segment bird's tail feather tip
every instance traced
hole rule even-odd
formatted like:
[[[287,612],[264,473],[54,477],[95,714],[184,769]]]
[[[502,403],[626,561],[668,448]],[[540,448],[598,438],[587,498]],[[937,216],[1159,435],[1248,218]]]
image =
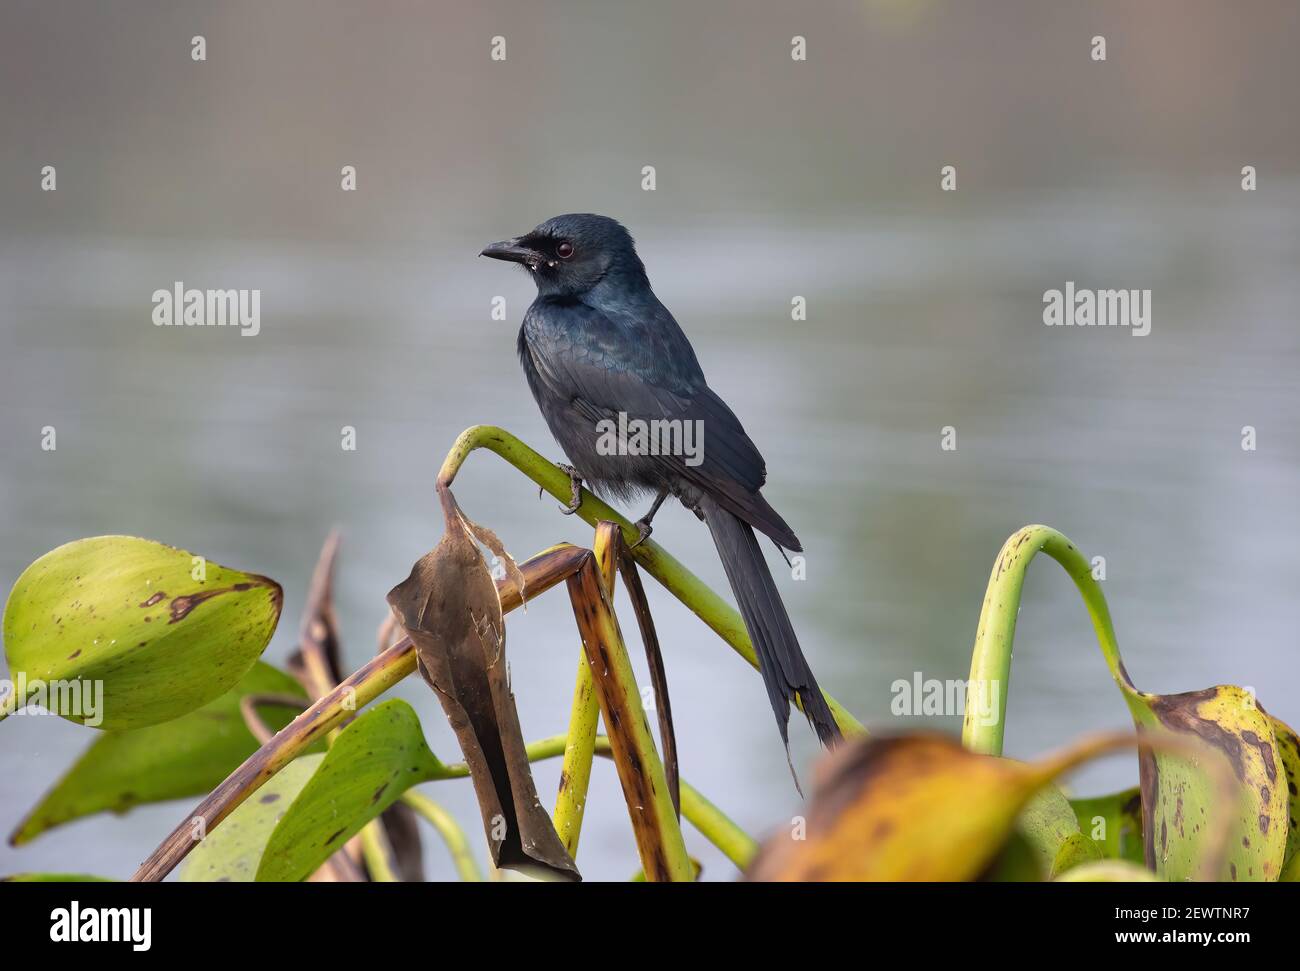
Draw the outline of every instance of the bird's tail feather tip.
[[[799,700],[810,725],[813,729],[824,747],[829,748],[841,741],[843,736],[831,710],[818,689],[808,692],[807,698],[801,691]]]
[[[787,757],[787,761],[794,785],[798,794],[801,799],[805,798],[797,773],[793,763],[788,743],[788,740],[785,745],[785,753]]]

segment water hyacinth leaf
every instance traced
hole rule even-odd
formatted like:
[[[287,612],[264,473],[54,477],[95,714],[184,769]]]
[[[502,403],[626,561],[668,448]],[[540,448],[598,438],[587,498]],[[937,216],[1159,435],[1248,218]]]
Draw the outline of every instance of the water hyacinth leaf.
[[[1143,821],[1140,788],[1132,788],[1103,796],[1071,799],[1070,803],[1082,832],[1098,844],[1105,859],[1120,859],[1143,865],[1145,858],[1142,842]]]
[[[253,882],[272,833],[295,799],[317,771],[325,754],[304,755],[290,763],[262,786],[254,797],[241,805],[196,845],[180,869],[179,879],[185,882]]]
[[[1232,766],[1236,781],[1234,822],[1229,838],[1229,852],[1217,880],[1277,881],[1283,867],[1288,836],[1290,806],[1287,782],[1269,716],[1258,706],[1252,693],[1232,684],[1172,696],[1140,693],[1129,684],[1126,691],[1131,711],[1141,733],[1191,736],[1222,752]],[[1207,790],[1204,777],[1180,758],[1143,748],[1139,761],[1144,810],[1143,841],[1146,865],[1167,880],[1193,880],[1203,858],[1207,815],[1214,809],[1214,795]]]
[[[405,701],[393,699],[366,711],[339,733],[313,777],[294,800],[270,837],[257,870],[257,881],[299,881],[308,877],[368,822],[377,817],[413,785],[445,776],[445,768],[428,748],[415,710]]]
[[[1055,785],[1047,785],[1032,797],[1017,821],[1017,827],[1038,854],[1041,868],[1048,877],[1054,877],[1076,866],[1100,860],[1102,856],[1100,847],[1081,831],[1079,822],[1065,795]]]
[[[1023,808],[1045,778],[1028,764],[973,754],[943,735],[917,734],[842,745],[830,753],[818,767],[806,816],[806,833],[779,833],[767,841],[747,876],[757,881],[958,881],[975,879],[989,867],[1007,841]]]
[[[1288,833],[1285,854],[1285,867],[1290,868],[1292,863],[1298,861],[1297,852],[1300,847],[1300,792],[1297,788],[1300,784],[1300,738],[1290,726],[1275,717],[1270,718],[1283,771],[1284,783],[1289,802],[1288,817]]]
[[[1300,882],[1300,854],[1292,856],[1285,864],[1282,872],[1279,877],[1279,882]]]
[[[806,832],[778,833],[767,841],[747,875],[753,880],[831,881],[972,880],[989,868],[1012,835],[1018,817],[1047,776],[1027,764],[972,754],[950,739],[930,732],[840,745],[818,764],[806,817]]]
[[[264,576],[232,570],[160,543],[129,536],[103,536],[71,542],[41,557],[23,572],[9,595],[2,627],[12,680],[26,680],[23,702],[49,707],[68,719],[111,730],[133,729],[168,721],[193,711],[228,691],[248,672],[267,645],[278,621],[282,602],[281,586]],[[41,697],[43,685],[68,689]],[[95,712],[87,698],[100,702]]]
[[[994,869],[1002,850],[1014,836],[1028,842],[1016,825],[1032,796],[1063,773],[1088,760],[1119,748],[1133,748],[1139,739],[1131,735],[1104,735],[1084,740],[1040,762],[1026,763],[975,753],[947,737],[931,733],[917,734],[845,744],[824,757],[817,771],[803,830],[777,833],[767,841],[747,876],[752,880],[823,881],[956,881],[976,879]],[[1213,783],[1213,791],[1223,796],[1229,786],[1230,770],[1212,750],[1180,740],[1157,742],[1196,759]],[[1223,855],[1227,814],[1217,816],[1216,840],[1206,844],[1207,867],[1218,867]]]
[[[444,534],[437,546],[414,565],[408,578],[389,592],[387,600],[417,649],[421,674],[437,695],[469,766],[493,863],[498,869],[542,867],[555,877],[578,879],[577,869],[538,798],[508,677],[502,604],[490,572],[477,546],[478,540],[498,550],[498,559],[508,559],[503,548],[488,531],[471,524],[460,510],[449,488],[440,483],[438,491],[445,522]]]
[[[1078,866],[1055,878],[1055,882],[1118,882],[1125,883],[1148,882],[1159,882],[1160,878],[1145,867],[1126,860],[1108,859]]]
[[[259,747],[240,714],[240,698],[250,694],[288,694],[305,698],[305,693],[294,679],[259,660],[232,690],[197,710],[165,724],[121,732],[107,732],[97,739],[10,835],[10,844],[19,845],[58,825],[99,812],[123,813],[139,805],[209,792]],[[268,706],[263,719],[274,732],[292,720],[294,711]]]
[[[1045,879],[1046,875],[1039,850],[1018,829],[1012,831],[1008,840],[999,851],[992,862],[978,878],[979,882],[1009,882],[1016,883],[1039,882]]]

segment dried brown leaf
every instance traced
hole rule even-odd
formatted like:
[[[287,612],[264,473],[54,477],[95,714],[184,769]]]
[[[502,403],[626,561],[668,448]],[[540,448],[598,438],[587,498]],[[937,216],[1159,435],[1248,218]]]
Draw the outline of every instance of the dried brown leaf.
[[[475,542],[476,538],[519,572],[492,532],[472,524],[460,511],[449,489],[439,486],[446,531],[436,548],[415,564],[409,577],[390,592],[387,599],[417,648],[420,672],[439,698],[469,765],[493,861],[500,868],[541,867],[558,876],[577,880],[578,871],[538,799],[506,670],[503,611],[497,588]]]

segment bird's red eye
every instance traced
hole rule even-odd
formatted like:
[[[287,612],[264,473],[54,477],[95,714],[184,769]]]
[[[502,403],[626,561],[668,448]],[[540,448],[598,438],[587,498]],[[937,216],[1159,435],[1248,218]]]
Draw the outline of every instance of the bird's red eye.
[[[557,245],[556,252],[561,259],[570,259],[574,254],[575,250],[573,244],[568,241],[562,241]]]

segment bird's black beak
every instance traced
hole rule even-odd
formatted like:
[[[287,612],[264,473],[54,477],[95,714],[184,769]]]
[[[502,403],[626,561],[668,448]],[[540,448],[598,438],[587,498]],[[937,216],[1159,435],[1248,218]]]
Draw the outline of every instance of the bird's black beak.
[[[534,250],[522,243],[520,238],[516,238],[493,243],[484,248],[479,255],[501,260],[534,265],[540,261],[541,255]]]

